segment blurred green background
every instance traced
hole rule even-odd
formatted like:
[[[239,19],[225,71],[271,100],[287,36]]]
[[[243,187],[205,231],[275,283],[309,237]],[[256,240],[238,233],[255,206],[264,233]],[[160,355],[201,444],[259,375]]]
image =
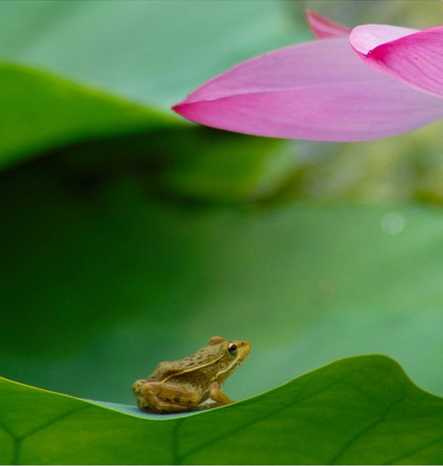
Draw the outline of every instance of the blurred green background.
[[[174,0],[4,1],[0,2],[0,193],[1,224],[0,309],[0,374],[13,379],[83,397],[118,402],[132,402],[130,387],[134,379],[147,375],[160,360],[179,358],[205,344],[212,334],[252,340],[252,357],[227,384],[233,398],[252,396],[335,359],[356,354],[380,352],[395,357],[418,385],[443,395],[443,375],[439,369],[443,355],[443,292],[442,281],[443,241],[443,126],[441,122],[407,135],[376,142],[353,144],[328,144],[255,138],[196,127],[173,115],[168,107],[207,79],[246,58],[285,45],[312,39],[303,17],[306,6],[349,25],[378,22],[423,28],[442,22],[443,4],[438,0],[415,1],[405,0]]]

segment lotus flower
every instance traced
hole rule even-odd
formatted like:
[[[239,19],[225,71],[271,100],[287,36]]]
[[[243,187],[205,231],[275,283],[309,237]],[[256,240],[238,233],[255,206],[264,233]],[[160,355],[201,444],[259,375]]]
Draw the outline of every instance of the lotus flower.
[[[173,107],[176,112],[189,120],[212,127],[243,133],[262,136],[323,141],[357,141],[377,139],[406,132],[443,118],[443,26],[420,31],[412,29],[386,25],[360,25],[351,30],[309,10],[307,18],[314,35],[320,39],[276,50],[246,61],[213,78],[194,91],[183,101]]]

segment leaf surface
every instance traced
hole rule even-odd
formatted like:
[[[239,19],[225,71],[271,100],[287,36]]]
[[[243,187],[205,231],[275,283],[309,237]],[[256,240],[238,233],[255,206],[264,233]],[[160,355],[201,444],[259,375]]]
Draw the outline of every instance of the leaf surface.
[[[141,132],[147,133],[154,129],[178,124],[175,119],[159,111],[151,109],[69,81],[48,73],[17,65],[6,63],[0,63],[0,105],[2,117],[2,124],[0,128],[0,169],[12,162],[24,159],[55,146],[63,146],[94,137]]]
[[[428,394],[413,385],[394,361],[380,356],[367,356],[342,360],[305,375],[269,392],[231,406],[184,415],[164,416],[146,415],[126,406],[100,405],[0,379],[0,445],[0,459],[2,463],[31,464],[214,464],[435,464],[443,461],[443,400]]]

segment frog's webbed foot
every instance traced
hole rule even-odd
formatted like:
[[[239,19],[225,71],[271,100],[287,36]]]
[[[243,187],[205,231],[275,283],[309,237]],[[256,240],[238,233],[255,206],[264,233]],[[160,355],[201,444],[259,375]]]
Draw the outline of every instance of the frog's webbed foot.
[[[223,392],[223,391],[220,384],[216,382],[215,382],[210,385],[209,391],[209,395],[211,399],[216,403],[213,404],[209,406],[211,407],[226,405],[234,402]]]

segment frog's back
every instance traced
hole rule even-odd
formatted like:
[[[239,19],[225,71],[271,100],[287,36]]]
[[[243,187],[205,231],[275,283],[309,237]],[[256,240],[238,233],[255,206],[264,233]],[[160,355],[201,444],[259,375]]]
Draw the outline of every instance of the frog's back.
[[[153,373],[149,376],[148,380],[161,381],[165,379],[178,373],[180,369],[179,361],[164,361],[159,363]]]
[[[207,346],[190,355],[179,360],[171,361],[161,361],[149,378],[149,380],[161,381],[183,374],[188,374],[209,364],[218,359],[218,352],[214,350],[212,352]]]

